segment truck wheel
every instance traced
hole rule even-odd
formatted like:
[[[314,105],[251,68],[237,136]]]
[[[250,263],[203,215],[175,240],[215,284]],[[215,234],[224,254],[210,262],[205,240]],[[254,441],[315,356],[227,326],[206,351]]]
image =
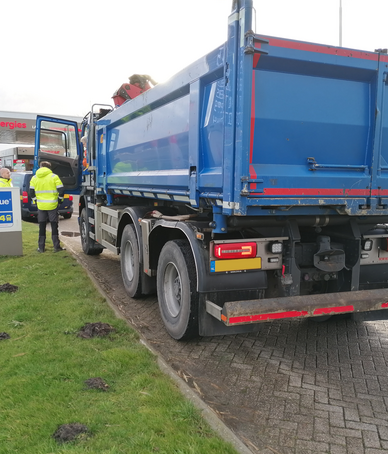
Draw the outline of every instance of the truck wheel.
[[[129,296],[135,298],[142,295],[141,282],[140,278],[141,274],[139,258],[139,247],[137,237],[133,225],[129,224],[125,226],[122,234],[120,255],[122,279],[124,284],[125,289]]]
[[[87,209],[83,208],[81,213],[80,220],[80,231],[81,241],[83,252],[87,255],[98,255],[103,251],[103,247],[101,246],[89,237],[90,228],[88,220]]]
[[[174,339],[181,340],[190,338],[198,335],[198,303],[199,297],[196,288],[197,279],[194,258],[189,243],[185,240],[174,240],[165,244],[160,254],[157,271],[157,293],[159,306],[162,319],[168,332]]]

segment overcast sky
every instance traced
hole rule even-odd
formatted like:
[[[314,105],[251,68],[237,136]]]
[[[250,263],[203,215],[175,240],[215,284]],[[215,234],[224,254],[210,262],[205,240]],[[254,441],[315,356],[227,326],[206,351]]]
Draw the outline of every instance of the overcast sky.
[[[134,73],[149,74],[159,82],[163,82],[189,64],[215,48],[226,40],[227,20],[233,0],[112,0],[101,2],[94,0],[20,0],[1,2],[0,49],[1,61],[0,84],[0,110],[82,116],[87,113],[92,103],[112,103],[111,95]],[[333,45],[339,45],[339,0],[254,0],[257,33]],[[343,47],[370,50],[388,47],[388,34],[386,28],[388,0],[342,0],[343,20]]]

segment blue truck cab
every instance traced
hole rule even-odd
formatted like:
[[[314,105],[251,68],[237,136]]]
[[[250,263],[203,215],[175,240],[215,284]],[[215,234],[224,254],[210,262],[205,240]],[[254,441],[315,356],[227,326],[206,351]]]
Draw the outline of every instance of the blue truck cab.
[[[386,53],[348,49],[259,35],[252,31],[253,0],[234,0],[228,22],[228,38],[224,44],[181,71],[164,84],[160,84],[115,108],[95,104],[84,120],[80,135],[74,122],[41,116],[37,117],[35,168],[41,159],[51,161],[69,193],[80,193],[80,227],[83,250],[87,254],[99,254],[106,248],[120,255],[123,282],[130,297],[136,298],[156,291],[162,319],[171,336],[179,340],[194,336],[246,332],[254,329],[255,323],[282,318],[325,317],[335,314],[380,311],[388,307],[388,130],[387,87],[388,57]],[[83,147],[79,136],[87,137],[88,171],[82,172]],[[60,147],[60,154],[48,153],[53,146]]]

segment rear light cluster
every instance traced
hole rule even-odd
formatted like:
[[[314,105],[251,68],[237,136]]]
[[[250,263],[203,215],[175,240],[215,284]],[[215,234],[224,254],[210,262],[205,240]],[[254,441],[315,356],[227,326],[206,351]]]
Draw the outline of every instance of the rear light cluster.
[[[244,242],[242,243],[234,243],[216,244],[214,247],[214,254],[215,258],[220,259],[228,259],[251,258],[257,256],[257,242]],[[278,241],[268,243],[268,252],[272,254],[282,254],[283,250],[283,243]]]
[[[73,196],[71,195],[69,195],[69,201],[73,201]]]
[[[378,232],[371,237],[366,237],[362,238],[361,243],[361,252],[360,256],[362,260],[362,265],[376,264],[378,263],[383,264],[388,262],[388,239],[386,232],[382,233]]]
[[[248,240],[216,241],[212,242],[210,246],[210,272],[238,272],[252,270],[272,270],[281,269],[282,265],[283,241],[287,240],[287,237],[278,237],[276,238],[257,238]]]
[[[361,245],[362,250],[368,252],[372,251],[374,243],[374,241],[376,242],[376,246],[380,249],[388,252],[388,240],[387,236],[382,238],[378,238],[373,241],[372,239],[368,238],[362,240]]]
[[[215,245],[214,250],[214,256],[219,259],[230,259],[247,258],[256,257],[257,247],[256,243],[251,242],[247,243],[235,243],[219,244]]]
[[[23,203],[27,204],[28,202],[28,193],[25,191],[23,191],[22,194],[22,203]]]

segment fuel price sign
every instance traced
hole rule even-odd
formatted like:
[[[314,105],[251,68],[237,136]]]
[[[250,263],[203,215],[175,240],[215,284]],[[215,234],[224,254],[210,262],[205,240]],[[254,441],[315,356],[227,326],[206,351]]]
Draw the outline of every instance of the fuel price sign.
[[[22,242],[22,225],[21,216],[20,189],[17,187],[0,188],[0,256],[9,255],[23,255]]]
[[[10,227],[14,224],[13,223],[12,192],[5,190],[0,191],[0,229],[5,226]]]

